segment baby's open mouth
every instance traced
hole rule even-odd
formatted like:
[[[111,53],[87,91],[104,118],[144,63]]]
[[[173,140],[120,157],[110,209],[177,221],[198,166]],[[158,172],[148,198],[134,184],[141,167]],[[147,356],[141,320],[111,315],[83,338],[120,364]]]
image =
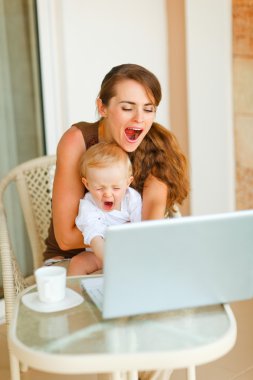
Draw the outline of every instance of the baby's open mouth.
[[[132,141],[136,141],[142,132],[144,130],[137,128],[126,128],[125,130],[125,134],[128,140],[134,142]]]
[[[107,210],[107,211],[112,209],[113,207],[113,202],[107,201],[105,201],[104,204],[104,209]]]
[[[112,206],[113,204],[113,202],[109,202],[107,201],[103,203],[107,206]]]

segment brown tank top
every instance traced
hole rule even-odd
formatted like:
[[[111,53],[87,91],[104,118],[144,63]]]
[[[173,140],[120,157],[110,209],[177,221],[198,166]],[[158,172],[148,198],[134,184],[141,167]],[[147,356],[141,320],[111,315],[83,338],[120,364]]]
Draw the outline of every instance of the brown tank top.
[[[45,240],[46,248],[45,252],[43,254],[44,260],[46,260],[56,256],[62,256],[66,258],[70,258],[79,253],[84,251],[86,249],[82,248],[69,250],[61,250],[56,240],[54,232],[53,224],[53,220],[51,219],[48,235],[47,239]],[[89,147],[98,143],[98,130],[99,122],[91,123],[83,122],[79,122],[79,123],[72,125],[78,128],[81,132],[83,136],[86,147],[87,150]]]

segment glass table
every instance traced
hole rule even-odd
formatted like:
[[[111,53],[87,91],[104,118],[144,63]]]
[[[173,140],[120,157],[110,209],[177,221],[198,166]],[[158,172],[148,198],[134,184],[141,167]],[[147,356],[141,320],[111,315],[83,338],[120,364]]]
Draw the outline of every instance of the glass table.
[[[84,301],[78,306],[66,310],[50,313],[37,312],[30,309],[23,304],[22,295],[36,291],[36,286],[29,287],[17,296],[13,319],[9,329],[8,337],[12,380],[20,380],[20,364],[42,371],[66,374],[80,374],[111,373],[113,379],[120,379],[124,377],[130,379],[137,379],[139,371],[187,368],[188,380],[196,379],[195,370],[196,366],[215,360],[224,355],[232,348],[236,340],[236,324],[234,316],[228,305],[220,305],[143,315],[107,320],[103,320],[98,309],[83,291],[80,284],[81,277],[68,277],[67,286],[84,296]]]

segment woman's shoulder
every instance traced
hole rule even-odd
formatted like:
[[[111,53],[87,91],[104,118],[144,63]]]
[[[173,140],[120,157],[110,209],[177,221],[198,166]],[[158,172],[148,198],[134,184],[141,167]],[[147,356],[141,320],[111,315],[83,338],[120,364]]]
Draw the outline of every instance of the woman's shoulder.
[[[79,129],[70,127],[68,130],[66,130],[59,141],[57,148],[57,154],[61,154],[65,152],[76,150],[79,146],[83,151],[84,144],[84,140],[81,132]]]
[[[59,142],[57,150],[66,150],[71,149],[73,152],[73,147],[77,148],[77,150],[79,146],[83,151],[84,145],[87,148],[93,144],[98,143],[98,128],[99,122],[90,123],[86,122],[79,122],[74,124],[68,129],[65,132],[62,136]]]
[[[75,127],[81,131],[85,131],[91,129],[95,130],[94,129],[98,128],[99,124],[99,121],[93,122],[79,121],[81,122],[73,123],[71,127]]]
[[[93,122],[94,123],[89,122],[85,122],[81,121],[83,122],[79,122],[72,125],[72,129],[76,129],[80,131],[82,135],[87,149],[91,146],[97,143],[98,143],[98,133],[99,121]]]

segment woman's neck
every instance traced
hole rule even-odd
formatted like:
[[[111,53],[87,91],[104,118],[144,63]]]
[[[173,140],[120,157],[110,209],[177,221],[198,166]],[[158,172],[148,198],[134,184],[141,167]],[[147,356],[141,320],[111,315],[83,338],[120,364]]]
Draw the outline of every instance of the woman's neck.
[[[108,126],[106,124],[106,120],[103,118],[102,118],[99,123],[99,128],[98,132],[99,138],[100,143],[101,141],[112,142],[112,138],[110,134],[110,130]]]

